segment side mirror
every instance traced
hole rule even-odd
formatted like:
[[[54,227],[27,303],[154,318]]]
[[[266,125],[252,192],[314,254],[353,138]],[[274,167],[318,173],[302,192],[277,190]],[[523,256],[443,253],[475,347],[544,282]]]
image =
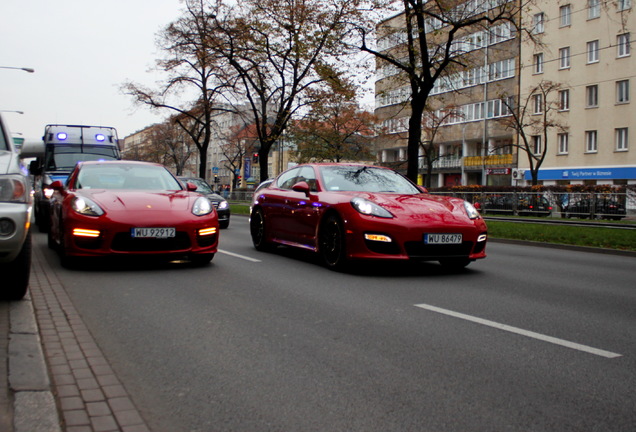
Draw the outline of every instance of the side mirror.
[[[310,188],[307,182],[303,181],[297,183],[292,186],[292,190],[297,192],[301,192],[308,196],[310,192]]]
[[[425,187],[418,185],[417,187],[419,188],[422,193],[428,193],[428,191]]]
[[[60,191],[64,190],[64,183],[63,185],[62,181],[56,180],[58,181],[54,181],[51,185],[50,183],[49,188],[55,191]]]
[[[188,182],[187,181],[186,186],[187,191],[195,191],[197,190],[197,186],[194,184],[190,182]]]
[[[34,160],[29,163],[29,173],[34,176],[41,175],[42,170],[38,160]]]

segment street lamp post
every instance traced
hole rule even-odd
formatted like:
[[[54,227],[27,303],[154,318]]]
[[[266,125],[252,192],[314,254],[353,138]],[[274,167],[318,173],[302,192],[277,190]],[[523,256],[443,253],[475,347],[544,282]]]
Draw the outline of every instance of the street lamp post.
[[[33,73],[36,71],[32,68],[20,67],[16,67],[0,66],[1,69],[12,69],[21,70],[29,73]]]

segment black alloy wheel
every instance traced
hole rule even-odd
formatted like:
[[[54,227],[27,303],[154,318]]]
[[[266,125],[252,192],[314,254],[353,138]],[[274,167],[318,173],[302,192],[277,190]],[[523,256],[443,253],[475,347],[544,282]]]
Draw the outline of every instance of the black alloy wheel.
[[[332,214],[327,216],[321,225],[319,233],[319,252],[326,266],[331,269],[338,270],[344,269],[346,264],[346,259],[344,233],[343,227],[339,218],[336,215]]]
[[[266,241],[266,235],[265,220],[263,212],[261,208],[257,208],[253,210],[250,219],[250,232],[255,249],[259,251],[266,251],[271,249],[271,245]]]

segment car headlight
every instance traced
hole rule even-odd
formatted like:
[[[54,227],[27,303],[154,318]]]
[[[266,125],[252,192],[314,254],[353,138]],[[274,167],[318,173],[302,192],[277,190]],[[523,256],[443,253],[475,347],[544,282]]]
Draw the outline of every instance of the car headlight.
[[[25,203],[29,201],[29,189],[27,186],[26,180],[21,176],[17,175],[2,175],[0,178],[0,202],[16,202]]]
[[[393,215],[389,211],[378,205],[368,200],[358,197],[356,197],[351,200],[351,204],[356,210],[362,214],[375,216],[383,218],[393,218]]]
[[[227,209],[229,207],[229,203],[226,201],[220,201],[218,205],[218,209],[223,210],[223,209]]]
[[[104,214],[104,212],[96,203],[91,200],[87,198],[81,197],[73,197],[71,204],[72,209],[78,213],[83,215],[94,216],[99,216]]]
[[[206,215],[212,212],[214,208],[210,202],[206,197],[198,197],[194,203],[192,209],[192,213],[197,216],[201,216]]]
[[[477,219],[481,216],[480,215],[477,209],[470,203],[466,201],[464,201],[464,206],[468,216],[471,219]]]

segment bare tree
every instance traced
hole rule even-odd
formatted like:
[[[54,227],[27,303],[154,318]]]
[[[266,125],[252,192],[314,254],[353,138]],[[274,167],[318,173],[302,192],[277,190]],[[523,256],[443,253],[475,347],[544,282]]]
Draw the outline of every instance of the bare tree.
[[[508,127],[516,131],[518,135],[518,140],[516,147],[527,156],[532,178],[532,185],[538,185],[538,173],[547,153],[549,146],[549,133],[553,128],[560,132],[567,131],[558,113],[561,108],[559,98],[554,96],[564,90],[562,84],[549,81],[542,81],[536,86],[530,89],[528,95],[518,107],[512,106],[511,98],[503,98],[511,115],[498,120]]]
[[[321,2],[308,0],[245,0],[229,13],[217,16],[216,21],[218,30],[209,48],[214,56],[222,57],[228,67],[225,71],[227,77],[234,75],[234,96],[239,100],[247,100],[251,110],[250,122],[254,123],[260,146],[259,151],[260,179],[268,178],[268,157],[270,150],[281,137],[293,116],[306,105],[313,102],[307,94],[307,90],[336,74],[335,58],[343,53],[344,46],[341,41],[351,17],[358,13],[357,6],[360,0],[330,0]]]
[[[157,61],[157,69],[167,73],[168,77],[157,89],[152,90],[131,82],[125,83],[123,87],[124,92],[132,96],[137,103],[143,104],[155,109],[166,109],[179,114],[175,119],[176,124],[180,127],[198,149],[200,161],[199,176],[205,178],[207,163],[207,152],[212,135],[211,126],[212,114],[224,109],[217,101],[219,92],[227,85],[218,75],[220,59],[215,56],[215,51],[210,49],[208,41],[213,31],[214,22],[213,18],[220,7],[220,2],[212,4],[204,0],[186,0],[183,15],[160,32],[158,45],[166,56]],[[181,95],[188,90],[194,97],[182,102]]]
[[[511,1],[478,1],[470,2],[463,0],[402,0],[402,6],[398,11],[403,22],[399,28],[379,27],[376,31],[392,36],[400,42],[398,50],[382,50],[374,47],[369,38],[375,32],[375,28],[361,28],[361,50],[373,54],[380,63],[397,69],[411,90],[408,99],[410,114],[408,126],[407,153],[407,176],[416,182],[418,173],[418,155],[422,132],[422,121],[429,96],[435,84],[443,74],[447,74],[457,68],[465,68],[471,60],[463,44],[458,43],[469,33],[481,29],[488,31],[495,25],[506,25],[514,32],[519,26],[523,0]],[[375,8],[386,9],[396,2],[385,0],[375,0]]]

